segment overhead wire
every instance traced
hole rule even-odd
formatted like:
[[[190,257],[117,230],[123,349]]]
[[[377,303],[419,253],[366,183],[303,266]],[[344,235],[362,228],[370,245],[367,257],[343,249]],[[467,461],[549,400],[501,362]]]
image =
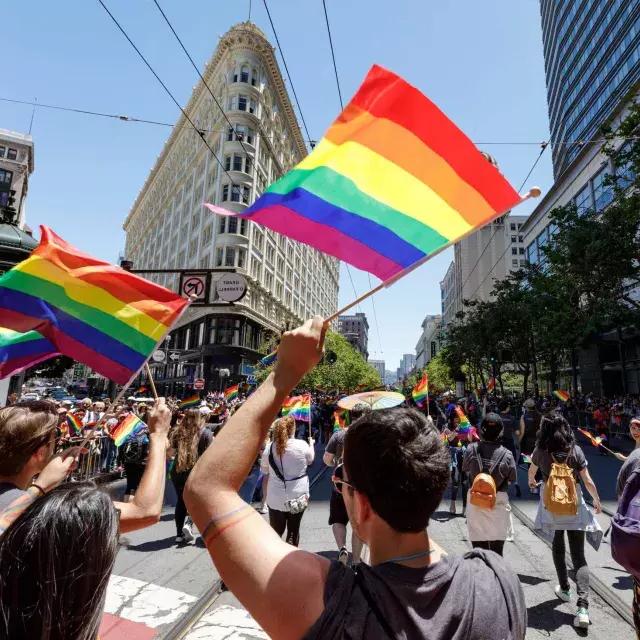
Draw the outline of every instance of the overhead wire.
[[[322,0],[323,7],[333,66],[336,84],[341,111],[344,111],[344,106],[340,82],[331,30],[326,3],[326,0]],[[370,297],[376,330],[380,355],[384,353],[381,340],[376,308],[374,298]],[[358,297],[356,289],[354,285],[349,265],[345,262],[348,274],[351,281],[356,298]],[[371,275],[367,273],[369,288],[372,289],[373,285],[371,279]]]
[[[122,34],[163,88],[167,94],[182,113],[185,118],[190,124],[211,153],[224,172],[229,178],[233,187],[238,186],[226,169],[224,165],[211,146],[206,139],[204,133],[197,127],[188,114],[169,89],[142,53],[129,36],[128,34],[115,17],[109,10],[102,0],[97,0]]]

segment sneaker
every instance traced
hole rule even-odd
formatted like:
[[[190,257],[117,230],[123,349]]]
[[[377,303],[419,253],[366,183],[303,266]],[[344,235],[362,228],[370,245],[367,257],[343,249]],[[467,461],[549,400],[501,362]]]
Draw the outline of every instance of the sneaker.
[[[578,628],[587,629],[590,624],[590,620],[588,610],[583,607],[578,608],[576,616],[575,616],[573,625]]]
[[[257,510],[259,514],[268,514],[268,508],[266,504],[262,504],[264,505],[260,505]]]
[[[178,535],[177,537],[176,535],[175,542],[178,544],[184,543],[185,540],[183,536],[182,535]]]
[[[566,590],[562,590],[560,585],[556,585],[555,589],[555,593],[558,598],[565,602],[570,602],[572,596],[571,591],[570,589],[565,591]]]
[[[344,565],[345,566],[347,566],[348,560],[349,555],[346,547],[342,547],[339,552],[338,559],[338,561]]]
[[[182,531],[185,542],[192,542],[195,540],[195,536],[193,533],[190,523],[186,522],[185,521],[184,527],[183,525]]]

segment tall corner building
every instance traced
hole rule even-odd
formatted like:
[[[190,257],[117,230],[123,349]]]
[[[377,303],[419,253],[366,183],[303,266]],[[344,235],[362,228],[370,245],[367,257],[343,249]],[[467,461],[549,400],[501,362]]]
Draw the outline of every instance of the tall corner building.
[[[157,376],[165,391],[178,392],[196,376],[205,378],[208,390],[243,380],[259,357],[258,349],[266,338],[315,314],[327,317],[338,308],[339,261],[250,221],[214,215],[203,207],[203,202],[211,202],[236,212],[244,211],[273,182],[308,154],[273,48],[261,29],[246,21],[231,28],[220,40],[202,75],[232,123],[231,127],[201,81],[196,85],[185,109],[223,164],[222,168],[183,115],[179,118],[123,224],[126,234],[125,259],[133,263],[133,270],[183,270],[213,269],[209,306],[192,306],[172,333],[169,347],[180,355]],[[218,299],[215,281],[228,272],[240,273],[248,281],[247,294],[232,305]],[[175,290],[179,287],[179,273],[149,273],[144,276]],[[231,374],[223,380],[219,372],[227,368]]]
[[[608,125],[614,128],[625,117],[628,107],[640,92],[640,0],[541,0],[540,4],[552,154],[555,181],[522,227],[528,263],[545,265],[544,247],[553,240],[554,228],[550,221],[550,213],[554,208],[574,203],[578,210],[602,211],[613,199],[613,190],[606,180],[615,170],[609,158],[602,153],[602,126]],[[640,393],[640,361],[630,353],[624,376],[617,345],[612,342],[608,349],[594,343],[580,353],[579,372],[582,391],[608,395],[627,391],[631,393]],[[624,168],[616,178],[627,182],[629,168]],[[607,342],[607,336],[601,336],[603,344]]]

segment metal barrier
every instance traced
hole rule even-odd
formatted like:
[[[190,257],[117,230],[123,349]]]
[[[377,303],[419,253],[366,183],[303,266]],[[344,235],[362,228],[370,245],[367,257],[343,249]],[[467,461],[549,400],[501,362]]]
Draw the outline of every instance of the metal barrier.
[[[77,467],[70,477],[71,481],[79,481],[90,480],[100,475],[103,468],[109,469],[113,461],[115,461],[117,450],[113,441],[108,435],[102,435],[91,439],[85,446],[88,452],[80,455]],[[78,446],[84,441],[84,437],[74,437],[61,442],[58,451],[62,451],[74,446]]]

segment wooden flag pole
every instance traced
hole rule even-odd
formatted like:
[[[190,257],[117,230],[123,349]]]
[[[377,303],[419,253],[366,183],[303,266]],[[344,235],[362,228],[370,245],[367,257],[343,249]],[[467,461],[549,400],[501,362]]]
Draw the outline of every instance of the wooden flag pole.
[[[145,365],[145,369],[151,388],[154,399],[157,400],[158,398],[157,390],[153,378],[152,373],[149,366],[148,361],[146,361],[144,367]]]
[[[343,307],[324,320],[326,323],[330,323],[349,310],[383,289],[387,288],[425,263],[449,247],[451,242],[430,254],[425,256],[408,267],[378,285]],[[540,197],[541,191],[539,187],[532,187],[516,204],[511,206],[494,217],[496,219],[507,213],[515,207],[532,198]],[[458,242],[477,231],[479,227],[474,227],[455,241]]]

